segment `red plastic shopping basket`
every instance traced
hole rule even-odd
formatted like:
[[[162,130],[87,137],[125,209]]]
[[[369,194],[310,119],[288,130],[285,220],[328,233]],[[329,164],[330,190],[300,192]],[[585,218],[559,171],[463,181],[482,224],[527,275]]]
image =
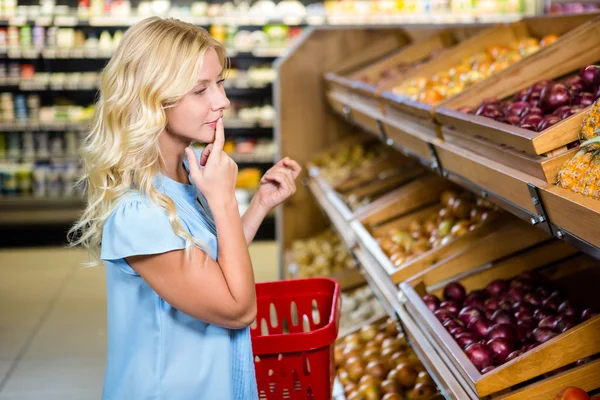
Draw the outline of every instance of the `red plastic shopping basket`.
[[[341,301],[339,284],[333,280],[325,278],[306,279],[260,283],[256,284],[257,300],[257,318],[251,329],[253,350],[259,396],[260,400],[281,400],[286,399],[321,400],[330,399],[335,374],[334,357],[334,344],[338,332]]]

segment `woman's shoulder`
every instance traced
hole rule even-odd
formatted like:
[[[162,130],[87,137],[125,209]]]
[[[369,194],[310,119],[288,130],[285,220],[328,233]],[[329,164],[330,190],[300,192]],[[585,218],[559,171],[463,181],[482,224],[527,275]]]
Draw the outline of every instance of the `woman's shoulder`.
[[[154,202],[147,196],[137,191],[131,191],[121,196],[117,201],[112,211],[107,220],[107,222],[111,221],[121,223],[131,223],[140,222],[136,220],[150,220],[164,215],[166,218],[166,213],[164,209]]]

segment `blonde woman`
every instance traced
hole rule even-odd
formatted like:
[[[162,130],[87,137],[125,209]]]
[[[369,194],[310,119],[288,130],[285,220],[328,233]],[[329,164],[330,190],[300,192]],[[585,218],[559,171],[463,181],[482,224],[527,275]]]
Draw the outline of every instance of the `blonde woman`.
[[[96,259],[106,260],[108,316],[108,350],[103,399],[120,400],[154,399],[169,400],[256,400],[257,396],[249,329],[256,315],[255,285],[248,246],[267,213],[295,192],[295,180],[300,172],[299,164],[287,158],[279,162],[264,175],[256,195],[244,216],[240,217],[235,196],[237,165],[224,151],[223,113],[230,105],[223,88],[226,59],[224,48],[204,30],[178,20],[149,18],[129,29],[103,72],[96,118],[84,151],[88,197],[87,209],[70,233],[80,235],[73,243],[89,248]],[[189,146],[192,140],[208,144],[201,154],[194,153]]]

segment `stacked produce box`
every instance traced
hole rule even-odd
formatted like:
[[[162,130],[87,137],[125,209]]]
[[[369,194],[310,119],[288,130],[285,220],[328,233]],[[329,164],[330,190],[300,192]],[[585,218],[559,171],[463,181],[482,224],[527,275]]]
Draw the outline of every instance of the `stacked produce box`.
[[[593,15],[533,18],[515,23],[470,30],[455,28],[418,33],[399,28],[395,42],[383,33],[379,42],[337,55],[343,67],[315,72],[317,80],[326,77],[325,93],[314,89],[311,95],[328,103],[304,104],[303,112],[324,114],[320,132],[312,121],[283,127],[282,151],[304,161],[309,172],[306,186],[356,262],[358,267],[391,318],[399,321],[400,333],[395,333],[394,321],[369,323],[339,340],[336,350],[337,373],[348,399],[408,399],[441,396],[451,399],[561,399],[600,392],[600,305],[592,293],[600,278],[600,243],[595,228],[600,217],[597,182],[600,123],[598,119],[600,17]],[[334,33],[319,32],[303,50],[324,51],[341,39]],[[316,143],[298,148],[290,134],[307,129],[304,140]],[[345,33],[359,44],[370,32]],[[312,212],[308,204],[294,206],[287,212]],[[288,86],[282,81],[279,88],[283,94]],[[355,203],[349,194],[361,194]],[[385,332],[395,337],[385,340]]]

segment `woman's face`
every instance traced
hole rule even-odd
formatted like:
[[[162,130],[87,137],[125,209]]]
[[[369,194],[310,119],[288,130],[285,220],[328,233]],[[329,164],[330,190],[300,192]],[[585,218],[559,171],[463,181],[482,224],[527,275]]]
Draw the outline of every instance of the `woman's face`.
[[[166,110],[168,125],[166,134],[174,136],[186,142],[195,141],[206,143],[212,143],[215,137],[216,121],[223,116],[223,111],[230,107],[230,102],[226,96],[223,86],[223,69],[216,51],[211,47],[205,54],[200,74],[194,88],[175,106]]]

